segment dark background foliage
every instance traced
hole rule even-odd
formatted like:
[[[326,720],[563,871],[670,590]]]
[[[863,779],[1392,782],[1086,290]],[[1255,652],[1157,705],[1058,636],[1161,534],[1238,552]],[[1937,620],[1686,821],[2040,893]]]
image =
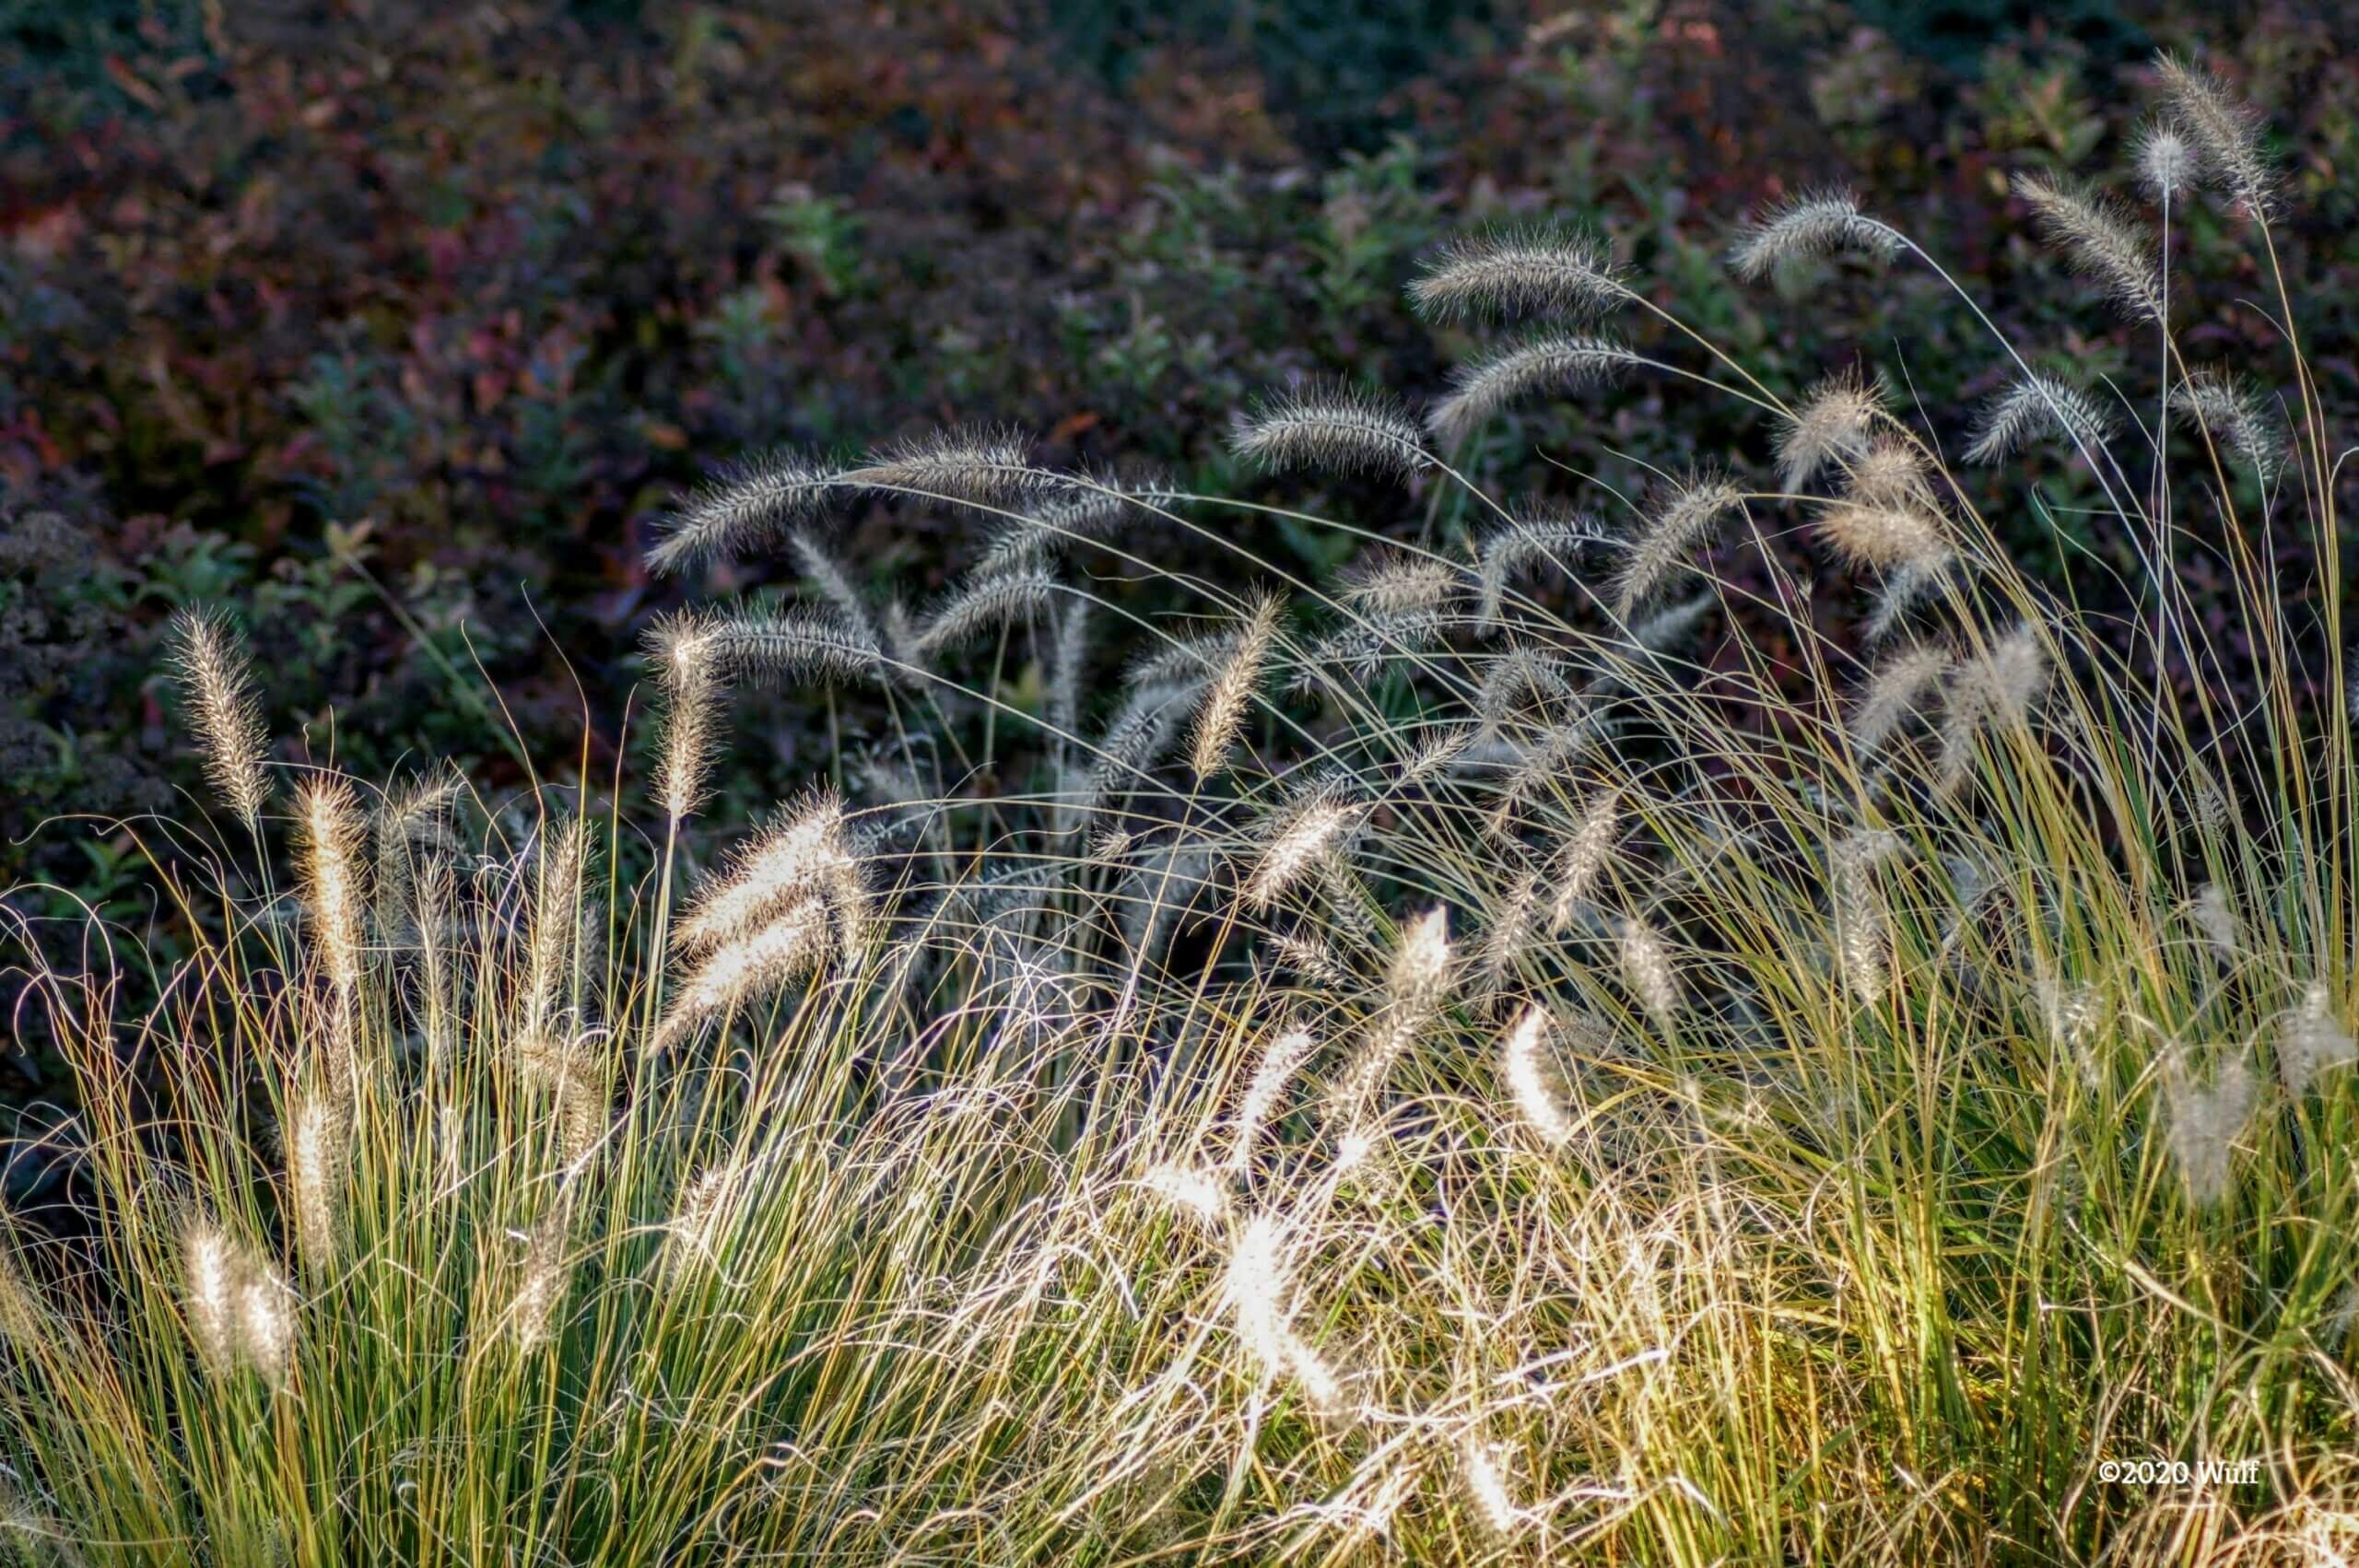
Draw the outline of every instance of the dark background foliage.
[[[1494,220],[1590,220],[1694,322],[1792,389],[1868,354],[1949,430],[2003,375],[1966,316],[1921,274],[1830,273],[1802,298],[1733,286],[1719,258],[1729,226],[1764,199],[1839,179],[1939,253],[2038,359],[2135,380],[2150,356],[2029,240],[2009,178],[2039,168],[2121,165],[2155,46],[2200,52],[2266,108],[2294,176],[2286,253],[2330,405],[2350,408],[2359,88],[2346,12],[2290,5],[1837,1],[1039,0],[1037,4],[363,3],[309,0],[0,0],[0,883],[25,914],[66,917],[85,899],[136,922],[136,832],[107,821],[170,808],[195,777],[157,667],[157,630],[177,604],[225,603],[251,626],[283,755],[335,758],[367,776],[443,756],[514,785],[519,744],[611,773],[644,621],[682,590],[649,580],[640,557],[671,493],[768,443],[851,449],[962,418],[1021,423],[1050,462],[1151,462],[1196,486],[1243,486],[1222,448],[1229,416],[1258,387],[1332,372],[1429,392],[1470,340],[1416,323],[1399,297],[1416,257],[1449,229]],[[1764,454],[1769,435],[1742,411],[1645,385],[1534,410],[1474,457],[1500,490],[1580,488],[1542,449],[1603,482]],[[2207,281],[2182,330],[2198,358],[2282,365],[2248,300],[2266,292],[2239,236],[2204,211],[2176,239],[2182,267]],[[863,570],[922,594],[972,558],[968,523],[910,512],[855,520],[850,551]],[[823,719],[780,698],[731,755],[730,793],[751,803],[830,766]],[[2071,532],[2076,479],[2036,465],[1991,494],[2033,558],[2078,589],[2129,563],[2124,544],[2094,532],[2065,550],[2020,497],[2036,478]],[[1453,520],[1345,489],[1312,500],[1364,521],[1448,530]],[[0,1069],[12,1099],[49,1087],[37,1048]],[[1278,530],[1265,547],[1320,559],[1320,536]]]

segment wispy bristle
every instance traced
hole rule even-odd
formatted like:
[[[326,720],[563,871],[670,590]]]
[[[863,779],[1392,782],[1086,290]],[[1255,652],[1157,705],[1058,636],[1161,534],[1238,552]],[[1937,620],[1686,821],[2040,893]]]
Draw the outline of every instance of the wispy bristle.
[[[2115,301],[2130,317],[2162,323],[2165,320],[2160,267],[2149,237],[2141,231],[2133,219],[2114,202],[2093,191],[2028,173],[2015,181],[2016,188],[2032,207],[2050,238],[2061,246],[2076,270],[2103,283]]]
[[[198,611],[183,609],[173,616],[170,632],[175,664],[203,753],[206,776],[223,802],[250,831],[258,830],[261,813],[270,795],[264,762],[269,742],[252,686],[251,662],[241,637],[228,621]]]
[[[1835,191],[1801,196],[1756,218],[1743,228],[1730,252],[1730,263],[1740,277],[1760,280],[1787,261],[1847,252],[1883,262],[1896,257],[1905,243],[1897,230],[1860,212],[1856,198],[1848,192]]]
[[[1597,314],[1620,304],[1625,292],[1602,243],[1585,236],[1565,231],[1527,230],[1471,237],[1452,241],[1409,287],[1409,298],[1422,314],[1438,321],[1457,320],[1480,311],[1558,317]]]
[[[1453,376],[1453,392],[1430,408],[1427,426],[1440,440],[1455,443],[1473,434],[1485,420],[1524,398],[1541,392],[1562,392],[1595,387],[1641,360],[1637,355],[1617,341],[1588,336],[1546,335],[1507,346],[1459,368]]]
[[[1339,385],[1331,385],[1266,397],[1242,425],[1233,445],[1240,454],[1277,472],[1308,469],[1341,474],[1369,473],[1403,479],[1433,466],[1433,458],[1425,451],[1419,427],[1391,397]]]
[[[792,526],[816,514],[840,483],[840,476],[793,453],[776,452],[746,462],[724,473],[717,481],[679,500],[665,523],[663,540],[648,554],[648,568],[658,575],[668,575],[774,544]]]

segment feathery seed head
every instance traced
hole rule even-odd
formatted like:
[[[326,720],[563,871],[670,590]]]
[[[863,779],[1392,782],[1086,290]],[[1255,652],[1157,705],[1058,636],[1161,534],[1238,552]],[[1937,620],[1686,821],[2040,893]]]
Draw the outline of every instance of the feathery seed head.
[[[2257,111],[2235,96],[2217,76],[2165,53],[2156,59],[2169,111],[2202,158],[2248,212],[2264,222],[2274,214],[2278,195],[2278,176],[2263,146],[2261,122]]]
[[[840,898],[859,894],[858,863],[849,837],[844,802],[831,787],[810,794],[734,853],[722,875],[698,897],[682,920],[674,939],[683,950],[694,950],[741,938],[792,904],[819,892]]]
[[[685,629],[670,647],[674,658],[681,657],[682,645],[710,660],[714,678],[721,681],[807,681],[824,684],[854,684],[874,681],[884,673],[885,652],[869,635],[831,610],[797,606],[781,609],[747,611],[731,614],[697,613],[692,630]]]
[[[2190,1070],[2182,1054],[2175,1051],[2165,1062],[2165,1082],[2172,1108],[2167,1141],[2195,1203],[2208,1206],[2222,1200],[2229,1188],[2236,1143],[2248,1123],[2256,1097],[2256,1085],[2250,1070],[2242,1057],[2233,1057],[2219,1068],[2210,1086],[2198,1087],[2192,1081]]]
[[[1453,392],[1428,410],[1427,427],[1444,443],[1459,443],[1474,434],[1486,420],[1526,397],[1543,392],[1567,392],[1598,386],[1641,360],[1639,357],[1620,342],[1593,336],[1551,334],[1502,347],[1459,368],[1453,374]]]
[[[872,455],[865,463],[842,474],[843,483],[886,492],[907,492],[999,509],[1065,487],[1058,474],[1030,463],[1027,440],[1020,431],[976,427],[941,431],[892,445]]]
[[[1285,1093],[1286,1085],[1317,1048],[1317,1038],[1309,1029],[1294,1028],[1282,1033],[1265,1046],[1235,1115],[1233,1137],[1226,1169],[1233,1174],[1242,1173],[1250,1163],[1255,1142]]]
[[[1681,1008],[1681,986],[1668,943],[1648,922],[1633,916],[1619,923],[1619,955],[1624,982],[1659,1028],[1668,1029]]]
[[[522,1279],[508,1308],[508,1324],[520,1352],[528,1354],[552,1341],[559,1326],[559,1316],[570,1285],[570,1270],[565,1255],[568,1228],[562,1209],[539,1222],[527,1235]]]
[[[1212,682],[1197,720],[1191,758],[1191,769],[1199,781],[1219,770],[1244,727],[1246,717],[1277,635],[1285,602],[1273,593],[1263,593],[1249,605],[1230,655]]]
[[[299,1253],[306,1268],[318,1274],[330,1270],[334,1262],[349,1150],[349,1122],[342,1102],[334,1095],[304,1092],[289,1100],[282,1134]]]
[[[1405,554],[1386,554],[1368,563],[1356,563],[1343,574],[1339,591],[1344,602],[1375,617],[1438,614],[1461,587],[1460,572],[1444,560]]]
[[[200,1218],[188,1224],[182,1234],[182,1278],[183,1298],[192,1339],[206,1371],[218,1378],[231,1370],[239,1348],[239,1297],[244,1266],[233,1243],[215,1222]]]
[[[297,807],[302,847],[301,870],[312,926],[313,943],[326,975],[338,992],[347,995],[358,983],[363,951],[365,895],[361,884],[364,820],[350,781],[337,775],[323,774],[307,778],[298,790]]]
[[[1208,1228],[1218,1224],[1227,1213],[1227,1195],[1210,1175],[1195,1166],[1167,1164],[1152,1168],[1142,1179],[1143,1186],[1177,1210]]]
[[[663,538],[648,555],[649,568],[659,576],[669,575],[771,544],[795,523],[815,515],[843,479],[839,474],[818,467],[795,453],[775,452],[727,470],[714,482],[678,500],[664,525]]]
[[[1884,406],[1883,388],[1854,369],[1821,380],[1786,425],[1779,438],[1778,455],[1781,467],[1780,487],[1790,494],[1796,493],[1829,462],[1854,461],[1866,452]]]
[[[1588,237],[1568,231],[1523,230],[1462,238],[1450,243],[1409,287],[1409,297],[1418,312],[1437,321],[1455,321],[1481,311],[1558,317],[1598,314],[1621,303],[1626,293],[1602,244]]]
[[[2038,217],[2049,238],[2063,248],[2075,271],[2102,281],[2118,306],[2133,320],[2165,322],[2160,266],[2149,238],[2118,205],[2093,191],[2027,173],[2014,183]]]
[[[2350,1064],[2359,1058],[2359,1047],[2335,1012],[2330,989],[2323,982],[2314,982],[2306,988],[2301,1002],[2282,1019],[2276,1053],[2281,1078],[2288,1096],[2298,1101],[2314,1080],[2323,1071]]]
[[[1460,1456],[1467,1492],[1480,1519],[1494,1532],[1503,1536],[1514,1533],[1522,1517],[1513,1502],[1495,1448],[1470,1435],[1461,1442]]]
[[[1319,858],[1334,851],[1361,818],[1366,808],[1352,800],[1341,785],[1327,780],[1307,791],[1274,818],[1259,862],[1242,891],[1248,905],[1258,910],[1266,908]]]
[[[1816,509],[1815,524],[1818,536],[1837,557],[1849,566],[1888,571],[1913,566],[1922,569],[1945,562],[1951,554],[1939,521],[1931,513],[1912,507],[1855,501],[1847,498],[1825,503]]]
[[[1434,459],[1425,451],[1419,427],[1391,397],[1338,383],[1266,396],[1241,426],[1233,443],[1238,453],[1275,472],[1307,469],[1349,474],[1366,472],[1403,480],[1433,466]]]
[[[916,643],[916,650],[922,656],[969,641],[979,635],[1031,618],[1046,610],[1060,586],[1052,570],[1038,565],[1001,571],[975,579],[953,593],[933,611]]]
[[[1709,539],[1725,515],[1742,506],[1743,495],[1734,485],[1715,475],[1696,475],[1679,486],[1628,543],[1624,562],[1615,582],[1613,610],[1616,618],[1625,622],[1660,594],[1674,571],[1699,544]]]
[[[1619,824],[1619,793],[1609,787],[1596,792],[1585,805],[1577,825],[1566,839],[1552,866],[1551,875],[1554,895],[1550,919],[1550,930],[1560,933],[1569,928],[1578,910],[1613,855]]]
[[[1800,196],[1750,222],[1742,229],[1730,252],[1730,263],[1742,278],[1756,282],[1788,261],[1848,252],[1887,263],[1903,250],[1903,237],[1890,226],[1861,214],[1852,193],[1840,190]]]
[[[1947,650],[1931,644],[1915,644],[1886,658],[1877,667],[1854,708],[1849,726],[1854,743],[1865,754],[1879,750],[1946,676],[1952,661]]]
[[[816,896],[804,896],[764,927],[716,949],[687,977],[656,1034],[655,1044],[659,1049],[722,1010],[772,994],[825,960],[829,937],[825,907]]]
[[[250,1256],[245,1258],[237,1287],[239,1343],[241,1353],[274,1389],[284,1388],[289,1373],[296,1337],[295,1295],[281,1271],[267,1259]]]
[[[1978,417],[1974,437],[1963,454],[1966,462],[1992,464],[2013,454],[2039,431],[2054,429],[2078,449],[2092,453],[2111,440],[2118,423],[2112,410],[2082,391],[2050,376],[2036,374],[2017,379],[2009,389],[1986,404]]]
[[[2181,423],[2193,426],[2245,461],[2265,487],[2273,485],[2285,464],[2289,437],[2255,388],[2239,376],[2206,368],[2193,370],[2181,384],[2182,400],[2172,404],[2172,414]]]
[[[1501,620],[1507,590],[1515,574],[1549,562],[1569,571],[1586,547],[1606,542],[1606,530],[1593,519],[1578,515],[1520,517],[1489,534],[1482,543],[1479,558],[1479,617],[1485,628],[1495,627]]]
[[[2181,199],[2192,189],[2199,173],[2195,150],[2176,126],[2165,121],[2150,121],[2141,127],[2134,155],[2140,183],[2158,201],[2168,203]]]
[[[1543,1142],[1553,1148],[1569,1142],[1578,1130],[1558,1101],[1542,1052],[1550,1032],[1547,1012],[1538,1005],[1528,1006],[1503,1046],[1503,1073],[1523,1119]]]
[[[191,609],[175,614],[170,628],[173,660],[203,752],[205,773],[221,800],[251,831],[258,830],[261,812],[270,795],[264,764],[268,740],[253,689],[250,661],[241,638],[227,620]]]

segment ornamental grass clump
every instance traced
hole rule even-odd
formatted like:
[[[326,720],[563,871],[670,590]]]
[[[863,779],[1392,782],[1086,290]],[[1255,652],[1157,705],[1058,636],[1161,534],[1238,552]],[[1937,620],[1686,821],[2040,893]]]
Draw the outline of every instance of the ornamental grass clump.
[[[369,783],[269,742],[240,645],[217,618],[184,622],[175,663],[214,796],[205,814],[123,825],[157,872],[139,927],[91,909],[77,965],[20,929],[24,996],[76,1071],[70,1237],[10,1220],[0,1284],[8,1546],[51,1561],[256,1562],[2266,1562],[2339,1560],[2359,1512],[2359,1155],[2352,994],[2354,774],[2333,478],[2338,452],[2305,361],[2204,366],[2174,333],[2161,210],[2211,201],[2266,254],[2288,193],[2248,114],[2206,75],[2168,63],[2159,121],[2115,193],[2027,181],[2030,215],[2156,350],[2102,386],[2067,383],[1949,294],[2001,392],[1984,412],[1915,405],[1902,363],[1752,371],[1579,230],[1541,227],[1448,248],[1409,288],[1418,309],[1487,338],[1433,413],[1357,385],[1277,392],[1239,422],[1237,447],[1280,493],[1335,471],[1401,490],[1401,519],[1332,579],[1288,571],[1274,505],[1050,471],[1019,433],[967,429],[848,463],[775,454],[682,502],[651,564],[682,580],[728,556],[778,556],[814,598],[689,603],[650,628],[652,732],[617,778]],[[1753,449],[1649,490],[1571,486],[1553,497],[1494,498],[1456,465],[1528,396],[1613,396],[1604,369],[1663,419],[1707,397],[1751,411]],[[845,743],[807,794],[764,820],[720,805],[737,687],[760,681],[825,700]],[[1747,280],[1939,263],[1841,193],[1805,196],[1744,228],[1731,257]],[[852,506],[969,517],[977,567],[922,616],[845,566],[831,529]],[[2059,485],[2103,567],[2062,593],[2025,574],[1990,517],[2056,517]],[[2235,1485],[2123,1486],[2104,1464],[2253,1462]],[[2298,596],[2275,566],[2299,542],[2319,565]]]

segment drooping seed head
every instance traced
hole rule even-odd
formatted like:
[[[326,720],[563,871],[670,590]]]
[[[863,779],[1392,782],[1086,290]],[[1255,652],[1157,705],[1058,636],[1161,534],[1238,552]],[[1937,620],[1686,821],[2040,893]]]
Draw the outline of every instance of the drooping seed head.
[[[2013,454],[2036,435],[2049,429],[2058,432],[2076,450],[2092,455],[2111,441],[2119,423],[2111,410],[2084,392],[2051,376],[2034,374],[2017,379],[2008,390],[1985,404],[1978,416],[1974,436],[1963,454],[1965,462],[1993,464]]]
[[[816,514],[841,486],[842,476],[796,454],[780,451],[759,457],[724,471],[716,481],[676,501],[663,525],[663,537],[647,556],[649,568],[662,577],[773,544],[797,523]]]
[[[1030,462],[1028,439],[1018,430],[972,427],[938,432],[889,446],[871,455],[866,462],[842,474],[843,483],[886,492],[906,492],[997,509],[1060,491],[1064,486],[1061,476]]]
[[[1856,254],[1876,262],[1889,262],[1903,250],[1903,237],[1888,225],[1861,214],[1852,193],[1839,190],[1802,195],[1754,219],[1741,230],[1730,252],[1730,263],[1741,277],[1757,282],[1789,261],[1843,253]]]
[[[821,892],[839,901],[865,902],[843,800],[831,788],[807,795],[732,855],[719,876],[698,895],[675,932],[675,941],[683,950],[698,950],[744,937],[804,898]]]
[[[1612,613],[1625,623],[1659,596],[1674,572],[1716,530],[1727,514],[1742,506],[1743,495],[1734,485],[1716,476],[1697,474],[1678,486],[1628,542],[1615,583]]]
[[[1640,357],[1618,341],[1588,335],[1549,334],[1506,346],[1460,367],[1453,374],[1453,391],[1429,409],[1426,427],[1444,443],[1458,443],[1476,433],[1486,420],[1526,398],[1542,393],[1561,393],[1595,388],[1642,360]]]
[[[1341,474],[1369,473],[1402,480],[1434,466],[1416,423],[1391,398],[1337,383],[1267,396],[1244,421],[1233,443],[1239,454],[1277,472],[1309,469]]]
[[[1332,851],[1358,824],[1366,808],[1352,800],[1340,785],[1330,782],[1313,788],[1274,819],[1260,859],[1242,893],[1250,907],[1265,909],[1322,856]]]
[[[1296,1028],[1283,1032],[1266,1045],[1235,1113],[1231,1149],[1226,1167],[1232,1173],[1240,1173],[1250,1165],[1257,1139],[1285,1094],[1288,1083],[1317,1048],[1318,1039],[1309,1029]]]
[[[1408,287],[1414,309],[1430,319],[1453,322],[1479,312],[1555,317],[1596,315],[1621,304],[1627,295],[1603,246],[1593,239],[1571,231],[1531,229],[1462,238],[1450,243]]]

